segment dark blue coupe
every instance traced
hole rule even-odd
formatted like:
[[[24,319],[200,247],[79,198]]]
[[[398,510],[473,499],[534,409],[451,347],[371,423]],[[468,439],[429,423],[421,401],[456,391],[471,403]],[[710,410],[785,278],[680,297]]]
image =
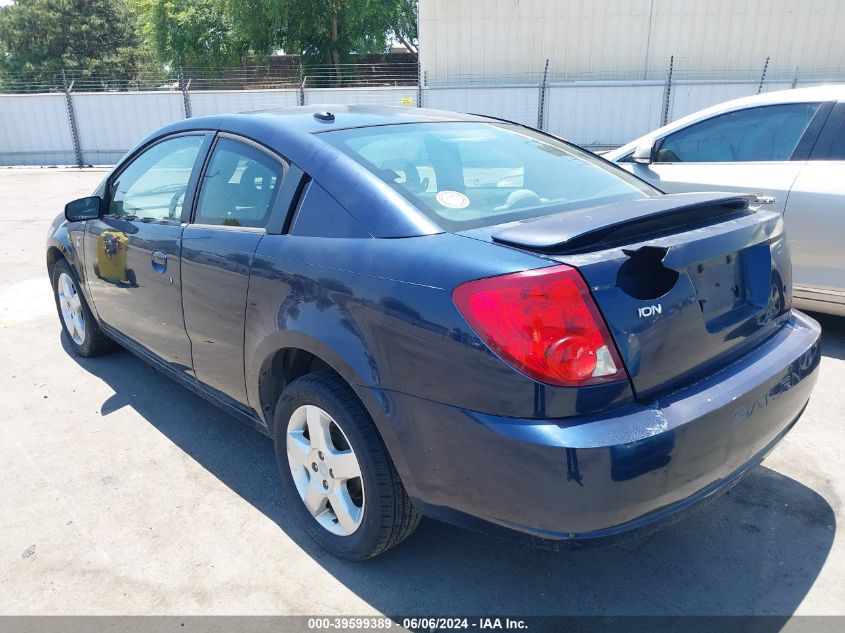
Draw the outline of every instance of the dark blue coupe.
[[[284,490],[290,505],[319,544],[339,556],[358,560],[376,556],[409,536],[422,515],[552,546],[580,546],[652,529],[733,485],[784,437],[806,407],[819,365],[819,325],[791,307],[791,267],[781,216],[749,205],[751,197],[717,193],[667,195],[585,150],[528,127],[490,118],[418,109],[342,107],[192,118],[166,127],[145,139],[114,168],[92,197],[72,201],[50,229],[46,258],[65,335],[79,355],[95,356],[117,343],[273,438]]]

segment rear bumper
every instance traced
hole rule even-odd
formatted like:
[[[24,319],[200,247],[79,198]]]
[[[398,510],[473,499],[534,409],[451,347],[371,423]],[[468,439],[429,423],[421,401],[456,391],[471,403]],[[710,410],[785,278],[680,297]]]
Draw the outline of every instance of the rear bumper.
[[[509,533],[553,543],[587,544],[658,526],[731,486],[770,451],[800,417],[818,376],[820,327],[813,319],[794,311],[786,327],[751,353],[710,376],[647,405],[635,404],[576,419],[542,420],[503,418],[469,411],[394,392],[380,394],[389,402],[389,420],[401,448],[401,471],[406,486],[424,514],[472,528]]]

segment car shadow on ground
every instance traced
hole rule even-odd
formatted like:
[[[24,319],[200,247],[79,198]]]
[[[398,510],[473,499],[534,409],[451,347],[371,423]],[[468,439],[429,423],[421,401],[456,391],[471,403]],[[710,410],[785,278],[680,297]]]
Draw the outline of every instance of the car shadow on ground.
[[[835,514],[827,502],[813,490],[764,466],[757,467],[734,490],[681,521],[644,539],[604,549],[567,552],[537,550],[424,519],[415,533],[403,544],[380,557],[360,564],[334,559],[312,543],[285,504],[278,482],[271,440],[233,419],[125,351],[94,359],[76,358],[81,367],[108,383],[115,393],[102,404],[102,415],[128,405],[217,478],[277,524],[297,544],[342,583],[383,614],[565,615],[793,614],[821,570],[835,537]],[[841,358],[845,337],[839,329],[823,349]],[[777,617],[767,629],[778,630],[783,623]]]

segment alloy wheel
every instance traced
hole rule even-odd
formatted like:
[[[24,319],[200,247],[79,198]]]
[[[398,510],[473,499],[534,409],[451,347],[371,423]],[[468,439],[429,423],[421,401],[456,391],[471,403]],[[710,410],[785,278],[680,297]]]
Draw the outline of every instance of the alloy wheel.
[[[362,522],[364,511],[364,495],[361,468],[358,460],[344,432],[333,418],[326,411],[315,405],[303,405],[296,409],[290,417],[287,428],[286,447],[289,467],[297,490],[308,511],[323,528],[338,536],[348,536],[354,533]]]
[[[85,323],[81,299],[74,280],[68,274],[63,272],[59,276],[57,284],[57,293],[62,317],[64,324],[74,343],[81,346],[85,340]]]

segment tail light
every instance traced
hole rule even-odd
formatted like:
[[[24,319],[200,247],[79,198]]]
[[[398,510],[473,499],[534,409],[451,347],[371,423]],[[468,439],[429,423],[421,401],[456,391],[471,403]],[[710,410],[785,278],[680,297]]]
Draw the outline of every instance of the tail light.
[[[459,286],[452,292],[455,305],[479,337],[510,365],[537,381],[562,386],[583,386],[623,379],[627,377],[615,346],[584,281],[576,270],[566,265],[561,265],[470,281]]]

